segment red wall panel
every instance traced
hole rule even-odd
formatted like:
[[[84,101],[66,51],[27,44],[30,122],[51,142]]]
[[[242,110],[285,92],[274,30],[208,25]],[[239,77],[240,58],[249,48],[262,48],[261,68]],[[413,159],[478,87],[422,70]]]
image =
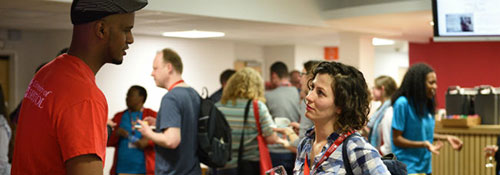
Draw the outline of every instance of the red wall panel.
[[[425,44],[417,43],[410,43],[409,48],[409,60],[410,66],[416,63],[423,62],[428,64],[433,67],[436,72],[438,84],[437,98],[438,108],[445,108],[445,94],[446,90],[449,86],[456,85],[463,87],[473,87],[479,85],[490,85],[498,87],[500,86],[500,42],[430,42]]]

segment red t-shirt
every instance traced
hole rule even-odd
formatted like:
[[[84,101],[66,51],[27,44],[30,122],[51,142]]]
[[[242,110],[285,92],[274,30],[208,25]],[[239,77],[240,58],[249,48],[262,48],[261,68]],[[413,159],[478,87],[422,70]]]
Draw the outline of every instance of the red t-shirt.
[[[80,155],[95,154],[104,162],[107,137],[107,130],[106,125],[108,109],[106,100],[104,95],[96,85],[94,72],[80,59],[64,53],[49,63],[38,72],[30,83],[23,100],[18,123],[12,168],[12,175],[25,174],[66,174],[65,161]]]

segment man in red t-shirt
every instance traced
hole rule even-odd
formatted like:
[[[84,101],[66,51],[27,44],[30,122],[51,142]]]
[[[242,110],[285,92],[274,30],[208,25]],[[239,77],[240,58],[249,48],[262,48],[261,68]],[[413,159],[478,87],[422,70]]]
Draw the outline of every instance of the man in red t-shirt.
[[[105,63],[121,64],[125,51],[133,41],[131,30],[134,24],[134,12],[147,5],[147,0],[122,0],[118,1],[102,0],[74,0],[71,9],[71,20],[74,25],[72,42],[67,54],[60,55],[45,66],[37,73],[31,81],[25,94],[20,113],[15,144],[12,171],[12,175],[25,174],[57,174],[97,174],[102,175],[104,162],[107,136],[106,127],[108,108],[104,95],[96,85],[94,76]]]

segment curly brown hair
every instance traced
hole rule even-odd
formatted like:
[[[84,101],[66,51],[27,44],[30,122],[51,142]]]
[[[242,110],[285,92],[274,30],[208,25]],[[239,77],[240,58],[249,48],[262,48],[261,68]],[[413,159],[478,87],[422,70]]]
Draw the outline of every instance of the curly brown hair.
[[[341,133],[362,129],[368,120],[367,116],[370,110],[369,105],[370,98],[367,85],[363,75],[359,70],[351,66],[336,62],[325,62],[320,63],[313,71],[313,77],[308,83],[310,90],[312,81],[318,74],[328,74],[333,80],[331,85],[334,96],[334,103],[341,111],[333,127],[339,129]]]

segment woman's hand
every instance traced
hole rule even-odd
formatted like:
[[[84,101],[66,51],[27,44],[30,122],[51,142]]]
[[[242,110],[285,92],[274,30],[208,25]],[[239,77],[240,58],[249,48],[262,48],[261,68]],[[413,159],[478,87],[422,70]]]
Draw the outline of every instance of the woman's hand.
[[[273,128],[274,131],[279,133],[285,136],[287,136],[295,134],[294,130],[293,129],[289,127],[284,127],[286,128]]]
[[[495,154],[498,150],[498,146],[496,145],[488,145],[484,148],[485,154],[486,152],[486,157],[494,156]]]
[[[288,125],[293,128],[294,132],[298,135],[299,135],[300,128],[300,124],[296,122],[292,122]]]
[[[437,155],[439,155],[439,150],[444,144],[443,142],[438,140],[438,141],[435,142],[435,145],[431,144],[429,141],[425,141],[424,143],[426,148],[433,153]]]
[[[450,144],[451,145],[453,149],[457,150],[461,150],[461,149],[463,145],[463,143],[458,137],[454,136],[448,136],[447,139]]]
[[[113,128],[118,124],[113,121],[114,120],[108,119],[107,121],[107,125]]]

